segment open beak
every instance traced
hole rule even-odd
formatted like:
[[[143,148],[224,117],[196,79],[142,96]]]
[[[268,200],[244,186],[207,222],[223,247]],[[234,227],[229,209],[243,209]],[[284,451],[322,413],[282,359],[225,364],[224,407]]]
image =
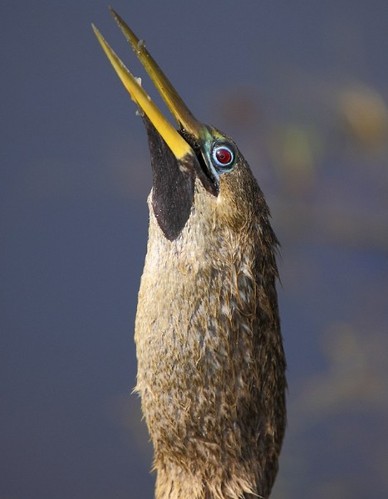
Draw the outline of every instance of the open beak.
[[[127,68],[109,45],[96,27],[92,24],[94,32],[104,51],[122,82],[133,100],[147,117],[168,146],[178,161],[194,155],[194,151],[189,144],[166,119],[139,82]],[[179,95],[147,50],[143,41],[139,40],[133,32],[118,14],[111,8],[111,12],[118,25],[140,61],[144,67],[173,116],[180,125],[181,131],[186,132],[193,137],[194,141],[199,140],[204,126],[196,120]]]

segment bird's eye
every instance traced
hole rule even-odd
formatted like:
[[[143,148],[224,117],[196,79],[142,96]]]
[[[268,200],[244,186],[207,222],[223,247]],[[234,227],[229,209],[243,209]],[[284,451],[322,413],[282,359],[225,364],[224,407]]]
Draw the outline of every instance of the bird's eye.
[[[224,144],[216,144],[212,150],[212,155],[213,163],[217,170],[221,172],[226,172],[231,171],[234,165],[235,159],[235,154],[234,150],[231,146]]]

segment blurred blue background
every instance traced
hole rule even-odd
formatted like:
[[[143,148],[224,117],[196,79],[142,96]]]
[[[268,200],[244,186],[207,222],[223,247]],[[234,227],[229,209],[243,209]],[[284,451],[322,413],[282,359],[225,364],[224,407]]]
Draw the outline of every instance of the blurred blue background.
[[[270,205],[275,229],[282,244],[279,291],[284,339],[288,359],[289,423],[273,498],[355,499],[388,497],[388,220],[388,37],[388,5],[386,0],[293,0],[164,2],[116,0],[113,5],[145,42],[196,115],[234,137],[250,163]],[[152,182],[143,124],[92,34],[90,24],[93,20],[136,75],[145,75],[108,13],[106,0],[31,1],[3,0],[0,9],[1,98],[0,105],[1,208],[0,499],[131,499],[152,497],[154,476],[150,474],[152,454],[137,398],[129,394],[135,383],[136,363],[133,339],[134,316],[147,236],[146,198]],[[151,83],[144,77],[143,85],[155,97]]]

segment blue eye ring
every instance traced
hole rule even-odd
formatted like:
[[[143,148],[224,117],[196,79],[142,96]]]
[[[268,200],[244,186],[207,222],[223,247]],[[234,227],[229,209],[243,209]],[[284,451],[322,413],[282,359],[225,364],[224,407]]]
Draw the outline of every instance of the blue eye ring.
[[[228,172],[232,170],[234,165],[236,156],[234,148],[231,145],[223,143],[214,144],[211,152],[211,156],[213,164],[216,169],[221,172]]]

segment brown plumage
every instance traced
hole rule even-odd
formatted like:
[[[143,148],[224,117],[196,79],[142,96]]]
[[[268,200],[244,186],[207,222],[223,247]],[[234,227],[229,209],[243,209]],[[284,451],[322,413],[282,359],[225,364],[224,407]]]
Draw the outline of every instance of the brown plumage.
[[[284,391],[285,387],[284,369],[285,365],[280,333],[275,283],[277,274],[275,258],[276,240],[268,220],[268,209],[263,196],[247,164],[239,154],[234,170],[220,177],[219,195],[215,198],[196,178],[194,190],[194,200],[188,221],[179,236],[171,242],[165,237],[154,214],[151,192],[149,199],[150,221],[147,255],[139,294],[135,333],[138,361],[137,391],[141,394],[143,410],[155,450],[155,468],[158,473],[156,498],[241,498],[243,493],[251,492],[264,497],[268,496],[277,471],[277,462],[284,431],[285,415]]]
[[[150,215],[148,247],[138,300],[135,330],[138,363],[137,390],[141,397],[143,410],[154,448],[154,467],[157,472],[156,499],[232,499],[269,496],[278,468],[278,459],[285,427],[285,363],[280,330],[276,289],[277,270],[275,257],[277,241],[269,222],[269,209],[249,167],[233,141],[214,128],[203,125],[195,120],[144,47],[116,13],[116,19],[181,126],[181,132],[171,142],[165,131],[165,123],[159,123],[137,94],[138,89],[128,89],[142,111],[148,134],[153,174],[153,187],[148,200]],[[117,61],[113,52],[98,33],[101,43],[114,65]],[[128,87],[131,74],[115,65],[120,77]]]

